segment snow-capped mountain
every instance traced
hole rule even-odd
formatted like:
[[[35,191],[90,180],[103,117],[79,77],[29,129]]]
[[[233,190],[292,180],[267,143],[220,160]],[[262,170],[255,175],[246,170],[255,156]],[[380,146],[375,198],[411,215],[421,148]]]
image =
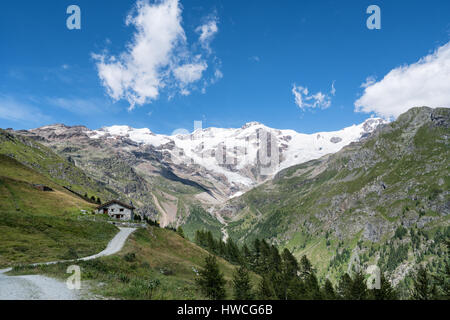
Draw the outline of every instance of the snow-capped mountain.
[[[282,169],[311,160],[319,158],[324,155],[336,152],[352,142],[358,141],[369,134],[386,121],[379,118],[370,118],[363,123],[332,132],[320,132],[312,134],[304,134],[291,130],[281,130],[270,128],[260,123],[255,122],[247,123],[243,127],[235,129],[215,128],[198,129],[190,134],[183,134],[172,136],[155,134],[146,128],[137,129],[126,126],[112,126],[92,131],[88,129],[85,133],[92,139],[128,139],[142,146],[150,146],[162,154],[165,161],[180,167],[202,167],[202,174],[222,178],[224,183],[230,186],[228,197],[234,196],[271,177]]]
[[[363,139],[386,121],[376,118],[371,118],[360,124],[332,132],[320,132],[312,134],[304,134],[291,130],[281,130],[270,128],[260,123],[252,122],[236,129],[216,128],[198,129],[190,134],[181,134],[172,136],[156,134],[147,128],[137,129],[126,126],[113,126],[95,130],[82,126],[69,126],[57,124],[26,131],[17,131],[16,133],[33,139],[51,148],[59,155],[73,163],[101,183],[112,192],[122,194],[133,201],[139,213],[159,220],[163,226],[178,225],[187,219],[192,208],[200,204],[209,207],[223,204],[226,200],[236,197],[271,178],[282,169],[322,157],[327,154],[334,153],[351,143]]]

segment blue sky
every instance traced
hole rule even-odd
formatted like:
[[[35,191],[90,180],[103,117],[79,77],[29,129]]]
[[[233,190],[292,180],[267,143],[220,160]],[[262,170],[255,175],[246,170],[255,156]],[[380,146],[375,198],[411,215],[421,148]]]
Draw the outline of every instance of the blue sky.
[[[52,123],[81,124],[93,129],[118,124],[150,128],[153,132],[168,134],[179,128],[193,129],[194,120],[203,120],[203,127],[239,127],[250,121],[258,121],[275,128],[290,129],[305,133],[335,130],[363,121],[372,115],[396,116],[400,111],[396,107],[415,103],[433,106],[449,106],[449,76],[450,2],[445,0],[411,1],[375,1],[355,0],[341,1],[191,0],[169,0],[144,2],[140,9],[136,9],[136,1],[126,0],[17,1],[5,0],[0,3],[0,128],[28,129]],[[125,69],[118,78],[130,77],[137,82],[149,75],[141,70],[152,69],[147,65],[161,49],[149,47],[141,54],[139,63],[130,63],[135,57],[130,51],[136,43],[134,39],[139,22],[126,24],[127,16],[149,18],[141,10],[162,5],[169,1],[178,6],[180,16],[167,23],[144,24],[156,29],[140,35],[154,37],[167,27],[179,26],[177,33],[183,40],[157,58],[170,62],[150,75],[159,79],[155,85],[156,95],[146,86],[143,104],[129,96],[136,93],[136,85],[113,87],[118,81],[109,71],[120,63]],[[73,3],[81,7],[81,30],[68,30],[66,26],[66,8]],[[381,8],[381,30],[368,30],[366,8],[374,3]],[[417,85],[426,83],[428,92],[439,92],[431,97],[425,94],[418,96]],[[302,109],[296,101],[293,89],[302,96]],[[355,103],[359,98],[362,105],[359,112],[355,112]],[[200,29],[213,23],[217,29]],[[426,56],[425,62],[417,67],[417,61]],[[372,78],[364,89],[360,85]],[[130,111],[130,99],[136,102]],[[99,68],[102,63],[105,68],[103,74]],[[324,100],[318,102],[319,92]],[[440,82],[429,81],[431,76]],[[176,70],[192,72],[180,74]],[[330,92],[334,83],[335,93]],[[425,72],[429,77],[421,78]]]

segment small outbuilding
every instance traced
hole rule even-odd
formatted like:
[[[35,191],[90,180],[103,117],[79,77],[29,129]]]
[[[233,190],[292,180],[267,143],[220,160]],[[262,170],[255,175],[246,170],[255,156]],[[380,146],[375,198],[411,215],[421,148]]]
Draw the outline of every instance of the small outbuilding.
[[[134,220],[134,212],[135,208],[132,204],[128,205],[120,201],[116,200],[113,200],[108,202],[97,207],[97,214],[108,214],[112,218],[125,221]]]

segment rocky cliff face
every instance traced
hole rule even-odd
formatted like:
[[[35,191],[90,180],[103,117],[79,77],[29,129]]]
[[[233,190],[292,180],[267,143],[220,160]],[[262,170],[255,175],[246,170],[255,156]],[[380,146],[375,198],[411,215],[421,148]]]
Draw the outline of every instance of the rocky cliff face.
[[[227,231],[231,237],[244,241],[262,237],[292,249],[296,255],[307,254],[315,261],[319,260],[322,272],[333,273],[333,261],[348,261],[342,258],[344,247],[357,248],[366,255],[367,263],[383,258],[383,267],[391,268],[395,278],[395,269],[418,259],[440,246],[433,239],[436,230],[449,233],[450,198],[449,157],[450,116],[449,109],[433,109],[425,108],[413,108],[393,122],[379,127],[368,139],[353,143],[336,153],[279,172],[274,179],[219,207],[218,210],[228,223]],[[417,233],[424,234],[421,244],[416,247],[404,249]],[[394,238],[396,231],[406,229],[407,235],[401,240]],[[405,256],[395,261],[399,248],[406,252]],[[377,249],[383,247],[391,248],[380,253]]]

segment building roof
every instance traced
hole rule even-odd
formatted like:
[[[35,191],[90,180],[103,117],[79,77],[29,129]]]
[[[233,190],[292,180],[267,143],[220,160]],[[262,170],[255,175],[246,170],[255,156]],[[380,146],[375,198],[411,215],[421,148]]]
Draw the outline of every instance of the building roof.
[[[128,209],[132,210],[137,209],[134,206],[130,205],[128,205],[120,201],[116,200],[112,200],[108,202],[101,205],[97,207],[97,210],[99,210],[109,206],[113,204],[116,204]]]

